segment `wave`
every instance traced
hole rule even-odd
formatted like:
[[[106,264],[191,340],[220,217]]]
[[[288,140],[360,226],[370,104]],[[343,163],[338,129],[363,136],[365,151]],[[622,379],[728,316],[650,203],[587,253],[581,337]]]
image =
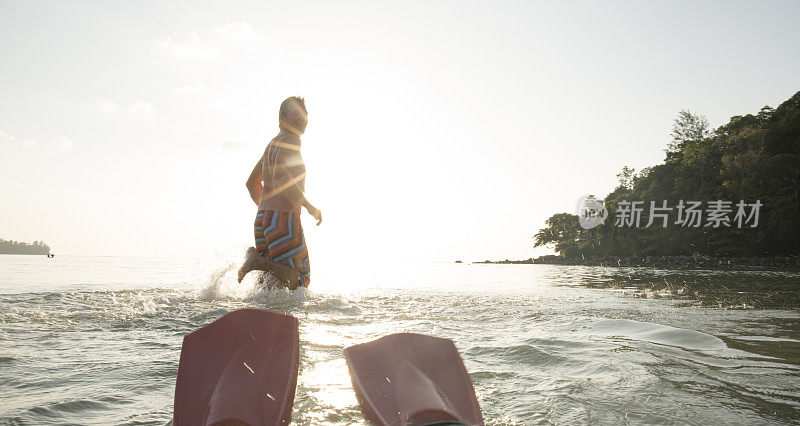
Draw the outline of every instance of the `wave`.
[[[628,319],[608,319],[603,318],[586,320],[582,328],[584,334],[590,334],[596,336],[602,336],[610,338],[621,338],[642,341],[692,350],[707,351],[715,351],[727,349],[727,345],[719,338],[699,331],[646,322],[642,322]]]

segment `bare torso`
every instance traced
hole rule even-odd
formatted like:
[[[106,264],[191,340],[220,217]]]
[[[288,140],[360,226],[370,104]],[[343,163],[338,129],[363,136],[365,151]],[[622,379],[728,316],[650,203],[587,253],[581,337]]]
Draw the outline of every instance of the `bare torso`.
[[[269,210],[299,213],[301,205],[295,194],[287,185],[296,185],[300,192],[304,192],[305,168],[300,151],[300,138],[296,135],[289,132],[281,131],[267,146],[261,159],[262,163],[262,172],[263,190],[258,205],[258,210]]]

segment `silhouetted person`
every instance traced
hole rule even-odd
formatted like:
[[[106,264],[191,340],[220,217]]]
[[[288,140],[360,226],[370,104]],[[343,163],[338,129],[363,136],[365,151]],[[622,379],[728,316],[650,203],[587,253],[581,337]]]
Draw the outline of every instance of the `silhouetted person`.
[[[239,282],[250,270],[263,270],[271,272],[277,279],[288,282],[288,287],[292,289],[300,285],[308,286],[310,282],[310,263],[300,219],[301,207],[305,208],[320,224],[322,220],[321,212],[304,197],[304,186],[306,171],[300,151],[301,143],[300,137],[304,132],[307,125],[307,111],[303,98],[291,97],[282,102],[279,112],[279,133],[268,144],[262,156],[253,169],[246,185],[252,199],[259,206],[254,225],[255,247],[248,248],[245,261],[238,273]]]

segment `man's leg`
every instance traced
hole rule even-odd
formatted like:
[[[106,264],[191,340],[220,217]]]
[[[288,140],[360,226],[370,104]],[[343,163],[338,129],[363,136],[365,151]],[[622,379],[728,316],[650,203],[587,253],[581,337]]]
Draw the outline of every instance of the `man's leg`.
[[[267,238],[268,242],[269,258],[276,262],[289,267],[294,270],[300,284],[308,288],[310,280],[310,271],[308,257],[308,252],[300,219],[300,213],[287,213],[281,212],[282,217],[284,218],[278,230],[271,236]]]
[[[257,251],[255,247],[249,247],[246,252],[245,260],[238,272],[238,281],[241,282],[246,274],[254,270],[259,270],[268,272],[276,279],[285,283],[288,288],[293,289],[297,288],[300,284],[300,280],[296,271],[289,266],[280,264],[264,257]]]
[[[296,231],[299,231],[302,239],[302,230],[299,226],[299,218],[292,213],[273,211],[258,211],[254,224],[254,234],[256,246],[248,248],[243,265],[238,272],[238,281],[241,282],[245,275],[252,270],[261,270],[270,273],[273,277],[282,282],[290,289],[295,289],[300,285],[301,279],[295,270],[286,264],[285,260],[275,258],[276,254],[281,253],[283,249],[295,239]]]
[[[251,247],[247,249],[244,262],[238,272],[238,282],[241,282],[246,274],[253,270],[264,270],[265,265],[260,260],[261,255],[266,253],[267,246],[264,235],[264,217],[265,215],[269,216],[270,214],[264,210],[258,210],[254,222],[254,233],[255,247]]]

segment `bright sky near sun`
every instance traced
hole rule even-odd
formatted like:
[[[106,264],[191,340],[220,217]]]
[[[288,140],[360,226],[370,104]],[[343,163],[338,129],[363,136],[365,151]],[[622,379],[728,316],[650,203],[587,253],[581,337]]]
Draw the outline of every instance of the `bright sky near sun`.
[[[616,187],[616,174],[625,165],[639,169],[662,162],[673,118],[683,107],[706,116],[715,128],[732,116],[756,112],[765,105],[776,106],[800,89],[799,1],[742,2],[511,2],[417,1],[89,2],[0,1],[0,238],[28,241],[45,240],[57,254],[183,256],[237,252],[253,242],[252,223],[256,209],[243,185],[267,143],[277,132],[277,107],[286,96],[305,96],[310,121],[303,139],[308,199],[323,211],[324,221],[319,228],[303,213],[311,259],[360,263],[377,257],[419,260],[522,259],[551,252],[532,248],[532,236],[554,212],[573,211],[581,194],[604,196]]]

